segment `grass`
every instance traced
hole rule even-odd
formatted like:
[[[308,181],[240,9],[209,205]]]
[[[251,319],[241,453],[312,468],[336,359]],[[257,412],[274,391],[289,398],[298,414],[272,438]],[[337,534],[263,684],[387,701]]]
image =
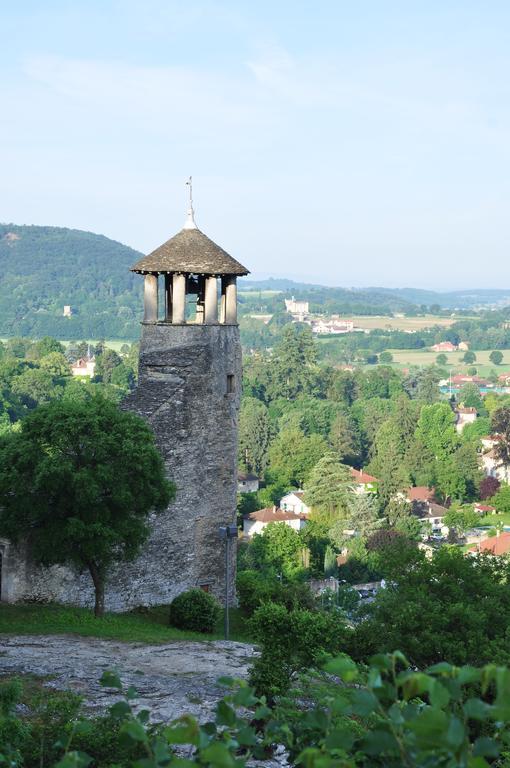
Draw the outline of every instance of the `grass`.
[[[427,366],[435,363],[439,353],[426,350],[390,350],[395,367]],[[486,351],[475,351],[476,357],[476,362],[471,365],[477,368],[478,375],[487,376],[492,369],[499,373],[510,371],[510,353],[507,349],[503,351],[503,364],[496,366],[490,362],[489,357],[491,350]],[[447,363],[444,367],[448,369],[452,366],[452,372],[457,372],[466,373],[471,364],[467,364],[462,361],[464,352],[446,353]]]
[[[495,527],[500,524],[506,526],[510,526],[510,513],[504,513],[500,514],[491,514],[484,517],[480,519],[478,525],[482,526],[486,526]]]
[[[449,327],[460,319],[457,317],[438,317],[434,315],[425,315],[418,317],[413,317],[363,316],[352,315],[347,318],[353,320],[355,327],[370,330],[380,329],[389,330],[417,331],[433,327]]]
[[[168,625],[168,606],[157,606],[140,611],[120,614],[110,612],[97,620],[89,609],[50,604],[0,604],[0,634],[38,634],[42,635],[69,634],[106,639],[153,644],[187,640],[196,641],[205,641],[223,639],[223,616],[219,622],[214,634],[204,634],[176,629]],[[246,628],[246,621],[238,609],[230,609],[230,640],[250,641]]]

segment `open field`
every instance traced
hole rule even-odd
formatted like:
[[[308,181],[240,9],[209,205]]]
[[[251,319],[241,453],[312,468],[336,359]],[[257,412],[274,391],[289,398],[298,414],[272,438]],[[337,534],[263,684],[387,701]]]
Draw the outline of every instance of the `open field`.
[[[438,353],[425,350],[389,350],[393,356],[394,365],[399,367],[424,366],[435,364]],[[495,370],[500,373],[506,372],[510,370],[510,349],[503,352],[503,363],[497,367],[489,361],[490,351],[481,351],[475,352],[477,360],[472,367],[476,367],[479,375],[488,375],[490,370]],[[468,367],[472,366],[462,362],[463,352],[446,353],[447,360],[446,369],[452,366],[452,370],[465,373]]]
[[[457,316],[449,317],[438,317],[434,315],[427,315],[416,317],[360,316],[353,316],[351,315],[344,318],[353,320],[356,327],[366,330],[382,329],[389,330],[417,331],[437,326],[442,327],[449,327],[459,320]]]

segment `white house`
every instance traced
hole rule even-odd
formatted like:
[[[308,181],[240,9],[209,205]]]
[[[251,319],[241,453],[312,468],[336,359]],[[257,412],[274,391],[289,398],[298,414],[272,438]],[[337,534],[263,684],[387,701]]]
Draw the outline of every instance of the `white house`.
[[[304,491],[290,491],[280,499],[280,506],[281,510],[298,514],[308,515],[311,511],[311,508],[305,504],[303,499],[304,495]]]
[[[84,358],[80,358],[72,365],[71,370],[73,376],[86,376],[91,378],[94,376],[95,366],[96,364],[94,359]]]
[[[260,482],[258,477],[254,474],[243,472],[238,472],[238,493],[246,493],[257,492],[259,489]]]
[[[502,463],[497,456],[493,447],[492,449],[485,452],[481,455],[481,462],[483,470],[486,476],[496,478],[501,482],[510,483],[510,466]]]
[[[297,531],[301,530],[306,524],[306,515],[298,514],[282,510],[274,506],[271,508],[266,508],[251,513],[244,517],[243,522],[243,536],[250,538],[256,534],[260,534],[270,523],[278,523],[287,525]]]
[[[316,334],[328,334],[335,335],[349,333],[354,331],[354,321],[337,319],[325,320],[321,319],[312,323],[312,332]]]
[[[301,315],[301,316],[309,314],[309,302],[302,300],[296,300],[293,295],[291,299],[285,299],[285,303],[286,311],[291,314]]]

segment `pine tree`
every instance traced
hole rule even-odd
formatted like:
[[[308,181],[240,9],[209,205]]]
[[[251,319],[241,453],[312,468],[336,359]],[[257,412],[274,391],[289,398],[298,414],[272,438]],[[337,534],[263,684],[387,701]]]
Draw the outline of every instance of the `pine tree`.
[[[368,493],[352,494],[349,503],[349,526],[355,530],[361,537],[366,538],[376,531],[381,525],[383,521],[379,516],[378,502],[374,495]]]

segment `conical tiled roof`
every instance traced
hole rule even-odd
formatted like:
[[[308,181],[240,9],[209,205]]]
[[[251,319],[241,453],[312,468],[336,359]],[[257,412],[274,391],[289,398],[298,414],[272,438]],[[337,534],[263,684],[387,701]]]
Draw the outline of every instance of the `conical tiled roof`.
[[[167,272],[178,272],[211,275],[246,275],[250,272],[203,233],[196,227],[186,227],[148,255],[143,257],[132,267],[131,271],[142,273]]]

